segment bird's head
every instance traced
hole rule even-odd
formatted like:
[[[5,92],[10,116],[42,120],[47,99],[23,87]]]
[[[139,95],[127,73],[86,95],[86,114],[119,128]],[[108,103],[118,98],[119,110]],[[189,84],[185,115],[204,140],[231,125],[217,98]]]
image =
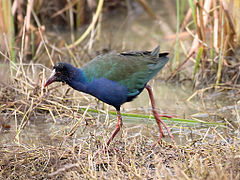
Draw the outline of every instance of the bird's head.
[[[74,72],[75,67],[70,64],[66,63],[57,63],[53,68],[52,73],[48,79],[47,80],[44,86],[45,87],[49,85],[54,82],[62,82],[67,83],[71,80],[73,76],[75,71]]]

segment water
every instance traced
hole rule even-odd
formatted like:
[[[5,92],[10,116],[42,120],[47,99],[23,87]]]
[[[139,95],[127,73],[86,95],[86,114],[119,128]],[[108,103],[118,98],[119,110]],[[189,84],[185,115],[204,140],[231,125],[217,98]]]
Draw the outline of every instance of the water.
[[[222,119],[217,117],[217,112],[229,115],[236,109],[240,108],[237,106],[225,106],[225,108],[217,109],[214,104],[223,107],[224,104],[230,104],[230,102],[218,100],[229,95],[218,93],[212,93],[205,97],[206,105],[209,113],[204,113],[208,115],[207,119],[204,115],[202,104],[198,96],[189,101],[186,100],[194,93],[191,89],[177,85],[169,84],[155,80],[150,83],[153,87],[157,107],[161,113],[175,116],[181,118],[191,119],[191,116],[198,113],[198,119],[223,122]],[[20,134],[19,142],[22,144],[29,144],[37,146],[42,144],[49,145],[59,145],[67,138],[71,128],[73,128],[74,124],[80,120],[79,118],[72,119],[62,118],[54,122],[50,115],[45,116],[32,116]],[[173,135],[177,143],[182,144],[186,143],[186,141],[192,141],[203,138],[212,140],[216,137],[215,129],[219,134],[232,133],[224,128],[220,128],[216,126],[209,126],[198,124],[189,124],[167,121],[168,125],[171,129]],[[90,125],[86,125],[85,121],[81,122],[74,136],[75,141],[79,141],[90,138],[92,133],[96,137],[100,135],[106,137],[107,133],[110,135],[116,124],[117,117],[112,115],[108,117],[104,114],[91,113],[93,117],[90,121]],[[124,131],[128,136],[129,138],[142,135],[149,137],[149,141],[153,142],[157,137],[159,133],[155,120],[146,118],[134,118],[125,116],[123,117],[124,127]],[[145,89],[135,100],[124,104],[122,108],[122,112],[129,113],[136,113],[149,115],[152,114],[148,94]],[[8,130],[1,131],[0,142],[6,145],[13,145],[19,141],[16,138],[16,124],[19,126],[21,119],[17,117],[17,122],[13,119],[9,121],[10,129]],[[110,107],[105,105],[105,109],[109,109],[115,110]],[[210,112],[216,112],[210,116]],[[165,140],[170,141],[168,136]],[[98,121],[97,119],[100,114],[100,118]],[[92,106],[96,103],[92,102]]]
[[[153,87],[153,92],[156,103],[157,109],[158,107],[163,114],[167,114],[176,115],[182,117],[187,117],[189,118],[191,114],[196,113],[199,106],[199,105],[198,101],[193,101],[188,102],[187,100],[193,92],[192,92],[190,87],[186,88],[183,88],[179,85],[168,84],[164,82],[160,81],[155,81],[149,84]],[[142,94],[140,94],[138,98],[136,98],[133,102],[124,104],[123,107],[127,111],[135,109],[141,109],[141,108],[147,112],[151,111],[151,104],[148,93],[145,89]]]
[[[143,9],[138,7],[131,10],[129,16],[123,13],[119,13],[115,11],[103,16],[100,37],[94,44],[95,48],[101,50],[105,48],[109,49],[126,50],[151,50],[159,44],[161,45],[161,50],[169,51],[172,58],[175,41],[168,41],[166,37],[175,33],[176,16],[172,15],[175,11],[174,6],[168,6],[172,3],[168,1],[152,1],[152,6],[159,18],[157,21],[152,21],[150,17],[145,13]],[[189,100],[187,99],[194,93],[191,86],[185,85],[167,83],[162,81],[169,74],[170,66],[168,65],[158,74],[159,80],[154,80],[149,83],[153,88],[157,108],[163,114],[167,114],[182,118],[190,119],[194,117],[201,120],[212,122],[225,122],[224,118],[228,120],[236,121],[238,116],[239,108],[238,104],[235,100],[237,95],[232,90],[227,93],[222,92],[206,93],[201,97],[201,93]],[[21,130],[19,141],[24,144],[45,145],[59,144],[63,141],[73,125],[78,119],[62,121],[58,118],[56,124],[52,119],[50,115],[45,116],[32,116],[22,131]],[[176,140],[179,144],[183,144],[187,141],[192,141],[195,139],[203,138],[214,139],[216,136],[215,128],[218,133],[223,134],[227,134],[232,133],[223,128],[220,128],[199,125],[188,125],[174,122],[169,125]],[[153,141],[159,134],[155,120],[131,118],[127,117],[123,117],[124,125],[124,131],[131,137],[138,136],[142,134],[149,137]],[[92,133],[96,135],[106,135],[106,129],[111,132],[114,128],[116,123],[116,116],[110,116],[109,121],[106,121],[106,115],[101,114],[99,122],[91,126],[87,126],[81,125],[77,130],[75,136],[78,140],[89,138]],[[142,94],[132,102],[127,103],[122,106],[122,112],[130,113],[151,114],[151,106],[147,91],[145,89]],[[1,144],[9,145],[17,143],[16,134],[16,124],[20,124],[18,117],[16,123],[14,118],[8,122],[11,127],[9,130],[1,130],[0,141]],[[69,32],[61,32],[58,36],[57,40],[61,41],[61,39],[67,40],[69,36]],[[6,81],[6,74],[0,71],[1,81]],[[93,113],[94,121],[96,120],[98,115]],[[106,128],[106,124],[110,122],[110,127]],[[79,32],[76,32],[76,37],[79,37]],[[186,40],[184,45],[189,46]],[[172,64],[171,60],[168,64]]]

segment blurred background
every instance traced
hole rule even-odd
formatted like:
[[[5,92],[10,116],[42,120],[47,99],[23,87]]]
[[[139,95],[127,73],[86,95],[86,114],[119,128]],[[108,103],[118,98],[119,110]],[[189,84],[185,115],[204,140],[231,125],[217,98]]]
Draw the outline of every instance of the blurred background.
[[[38,0],[13,0],[9,1],[1,0],[0,3],[0,43],[1,52],[6,55],[14,62],[18,62],[21,55],[21,61],[26,62],[41,63],[49,67],[59,61],[71,61],[78,66],[82,65],[98,54],[113,51],[142,50],[150,50],[160,44],[163,51],[170,51],[172,59],[168,70],[168,79],[182,82],[188,79],[192,80],[195,86],[213,83],[217,85],[220,83],[236,84],[239,80],[240,32],[240,25],[239,16],[240,2],[237,0],[189,0],[175,1],[153,0],[149,1],[143,0],[127,0],[123,1],[105,0],[54,0],[50,1]],[[2,60],[7,59],[3,57]]]
[[[119,179],[163,179],[239,179],[240,101],[239,83],[240,67],[240,0],[50,0],[0,0],[0,179],[44,179],[48,178],[77,179],[108,179],[110,175]],[[145,91],[131,103],[127,103],[122,106],[122,112],[124,127],[111,145],[112,151],[96,154],[110,135],[116,124],[116,114],[114,109],[91,96],[76,91],[60,83],[53,84],[44,90],[43,85],[51,72],[52,66],[58,62],[68,62],[80,68],[99,54],[128,51],[152,50],[159,44],[162,51],[170,52],[170,61],[150,83],[153,88],[158,112],[175,116],[171,119],[166,121],[175,139],[175,144],[167,137],[153,150],[150,145],[158,138],[159,132],[153,117],[148,95]]]

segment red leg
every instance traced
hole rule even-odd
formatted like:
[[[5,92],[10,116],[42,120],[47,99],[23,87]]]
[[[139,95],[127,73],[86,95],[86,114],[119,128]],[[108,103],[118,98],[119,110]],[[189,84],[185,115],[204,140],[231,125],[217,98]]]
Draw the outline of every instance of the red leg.
[[[120,115],[120,110],[117,110],[118,121],[116,127],[116,128],[112,135],[109,139],[107,143],[107,147],[110,143],[114,138],[122,126],[123,123],[122,122],[121,113]]]
[[[146,85],[145,87],[147,90],[148,91],[152,106],[152,110],[157,123],[159,128],[160,134],[159,138],[157,142],[153,144],[153,147],[157,145],[156,144],[160,142],[161,138],[165,136],[162,128],[161,124],[165,127],[167,131],[169,136],[173,139],[174,138],[170,132],[169,128],[167,126],[162,120],[160,117],[170,117],[172,116],[159,115],[156,109],[155,102],[153,95],[152,89],[150,85]]]

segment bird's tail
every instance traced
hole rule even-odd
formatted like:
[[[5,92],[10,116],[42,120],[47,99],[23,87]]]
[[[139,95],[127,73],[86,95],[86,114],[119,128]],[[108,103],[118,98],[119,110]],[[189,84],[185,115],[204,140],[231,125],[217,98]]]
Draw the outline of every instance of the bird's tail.
[[[151,53],[151,59],[152,59],[154,63],[152,63],[148,65],[149,69],[149,76],[148,78],[149,80],[153,78],[165,65],[169,60],[168,53],[159,53],[160,49],[160,46],[157,46]]]
[[[158,55],[160,50],[160,46],[159,45],[151,52],[151,56],[154,57],[158,57]]]
[[[164,57],[169,58],[167,57],[169,53],[167,52],[159,53],[160,49],[160,46],[159,45],[151,52],[151,56],[157,59],[157,60],[161,60],[161,57]]]

